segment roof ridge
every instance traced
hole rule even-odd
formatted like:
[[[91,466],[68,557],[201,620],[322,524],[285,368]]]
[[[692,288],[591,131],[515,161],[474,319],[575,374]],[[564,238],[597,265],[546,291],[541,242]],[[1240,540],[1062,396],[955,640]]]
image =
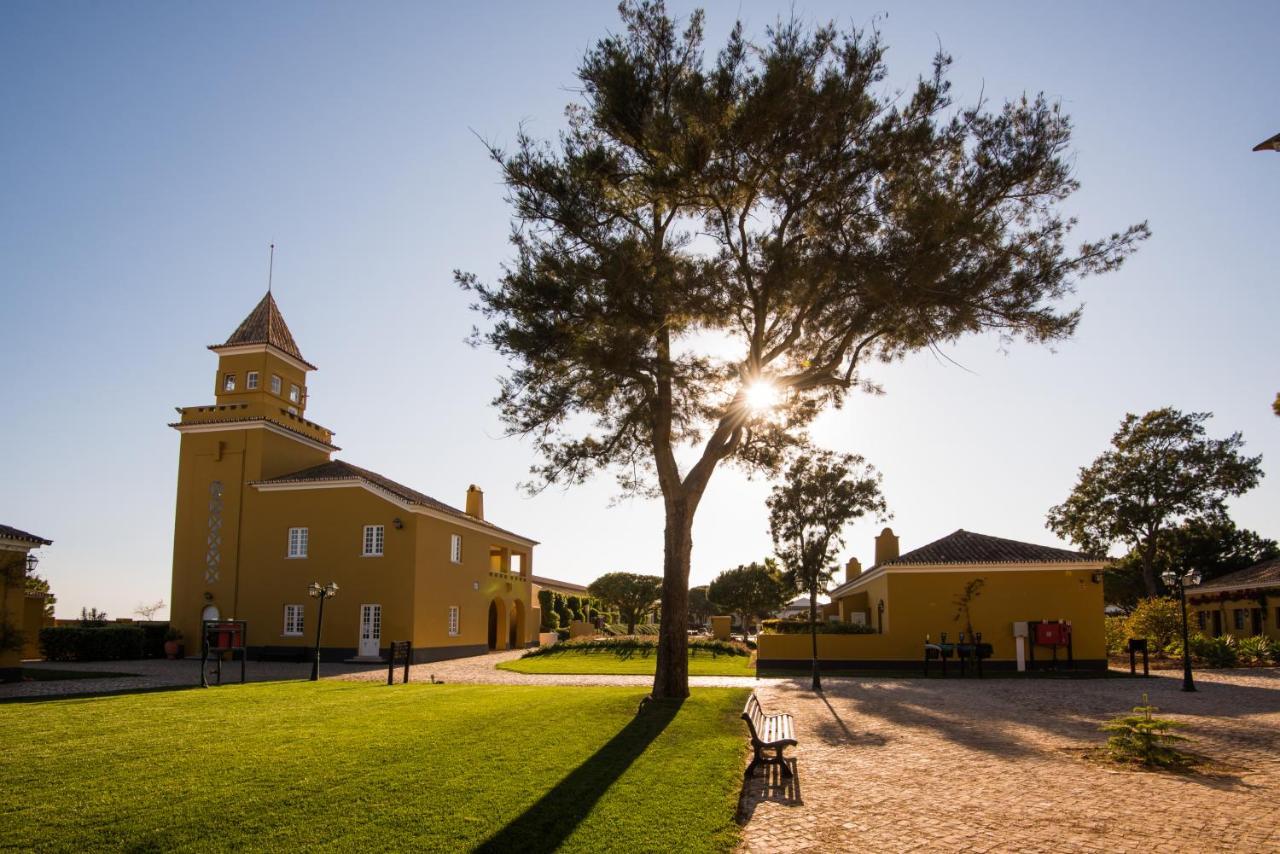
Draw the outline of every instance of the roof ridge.
[[[268,344],[304,362],[306,361],[290,331],[272,294],[269,290],[221,346],[233,346],[247,344]]]

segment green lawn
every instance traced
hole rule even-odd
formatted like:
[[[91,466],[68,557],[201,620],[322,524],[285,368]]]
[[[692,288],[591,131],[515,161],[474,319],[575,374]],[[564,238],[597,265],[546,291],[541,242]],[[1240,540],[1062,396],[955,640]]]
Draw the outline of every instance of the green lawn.
[[[640,674],[652,675],[655,671],[656,655],[637,653],[623,655],[607,650],[571,650],[552,651],[497,664],[499,668],[523,673],[540,674],[575,674],[625,675]],[[716,655],[700,651],[690,651],[689,674],[712,676],[756,676],[750,656]]]
[[[704,688],[682,703],[652,703],[637,717],[642,689],[352,683],[290,682],[0,705],[0,849],[37,850],[326,850],[641,851],[729,851],[739,838],[734,816],[746,741],[739,717],[745,690]]]

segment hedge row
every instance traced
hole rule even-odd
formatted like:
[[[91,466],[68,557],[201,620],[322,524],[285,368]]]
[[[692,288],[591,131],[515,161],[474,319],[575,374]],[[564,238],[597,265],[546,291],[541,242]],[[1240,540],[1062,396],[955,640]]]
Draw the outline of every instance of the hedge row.
[[[657,654],[657,640],[649,637],[631,636],[598,638],[581,638],[529,650],[524,657],[572,652],[612,652],[622,657]],[[715,657],[722,656],[747,656],[751,653],[743,644],[704,638],[690,638],[688,644],[691,651],[708,653]]]
[[[143,658],[147,643],[147,634],[141,627],[124,625],[99,627],[48,627],[40,629],[39,642],[42,653],[47,661],[96,661],[138,659]]]
[[[766,619],[761,622],[761,634],[810,634],[811,626],[809,620],[780,619]],[[876,634],[875,628],[869,625],[861,625],[845,622],[819,621],[816,626],[816,634]]]

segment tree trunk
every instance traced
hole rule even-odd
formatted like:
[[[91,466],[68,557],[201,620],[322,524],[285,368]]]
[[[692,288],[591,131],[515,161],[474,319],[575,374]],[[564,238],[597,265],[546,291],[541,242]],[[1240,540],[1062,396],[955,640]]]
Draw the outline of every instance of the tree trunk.
[[[694,509],[698,498],[683,497],[666,501],[666,525],[664,543],[664,566],[660,624],[655,677],[652,692],[654,699],[688,697],[688,589],[692,544],[691,534]]]
[[[634,613],[632,613],[628,621],[628,636],[634,636],[635,632],[636,619]]]
[[[812,689],[816,692],[821,691],[821,681],[819,669],[816,623],[817,612],[816,601],[817,588],[814,584],[810,589],[810,616],[812,651]]]
[[[1155,598],[1159,595],[1154,562],[1156,542],[1155,535],[1151,535],[1142,551],[1142,574],[1148,597]]]

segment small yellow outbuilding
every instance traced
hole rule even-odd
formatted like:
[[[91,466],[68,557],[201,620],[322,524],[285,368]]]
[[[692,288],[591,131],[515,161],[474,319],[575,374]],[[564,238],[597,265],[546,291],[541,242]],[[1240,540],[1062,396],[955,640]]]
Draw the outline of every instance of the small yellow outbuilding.
[[[831,603],[822,609],[825,620],[864,625],[866,634],[827,633],[818,635],[818,655],[825,669],[898,668],[923,662],[926,643],[959,642],[962,632],[969,643],[977,632],[992,649],[986,665],[994,669],[1035,668],[1053,660],[1065,667],[1069,656],[1074,669],[1106,669],[1102,574],[1105,563],[1075,552],[960,530],[905,554],[899,554],[898,537],[887,527],[876,539],[876,563],[864,572],[856,559],[848,562],[845,581],[831,592]],[[811,642],[808,635],[767,634],[760,636],[758,658],[761,668],[803,668],[811,658]]]

